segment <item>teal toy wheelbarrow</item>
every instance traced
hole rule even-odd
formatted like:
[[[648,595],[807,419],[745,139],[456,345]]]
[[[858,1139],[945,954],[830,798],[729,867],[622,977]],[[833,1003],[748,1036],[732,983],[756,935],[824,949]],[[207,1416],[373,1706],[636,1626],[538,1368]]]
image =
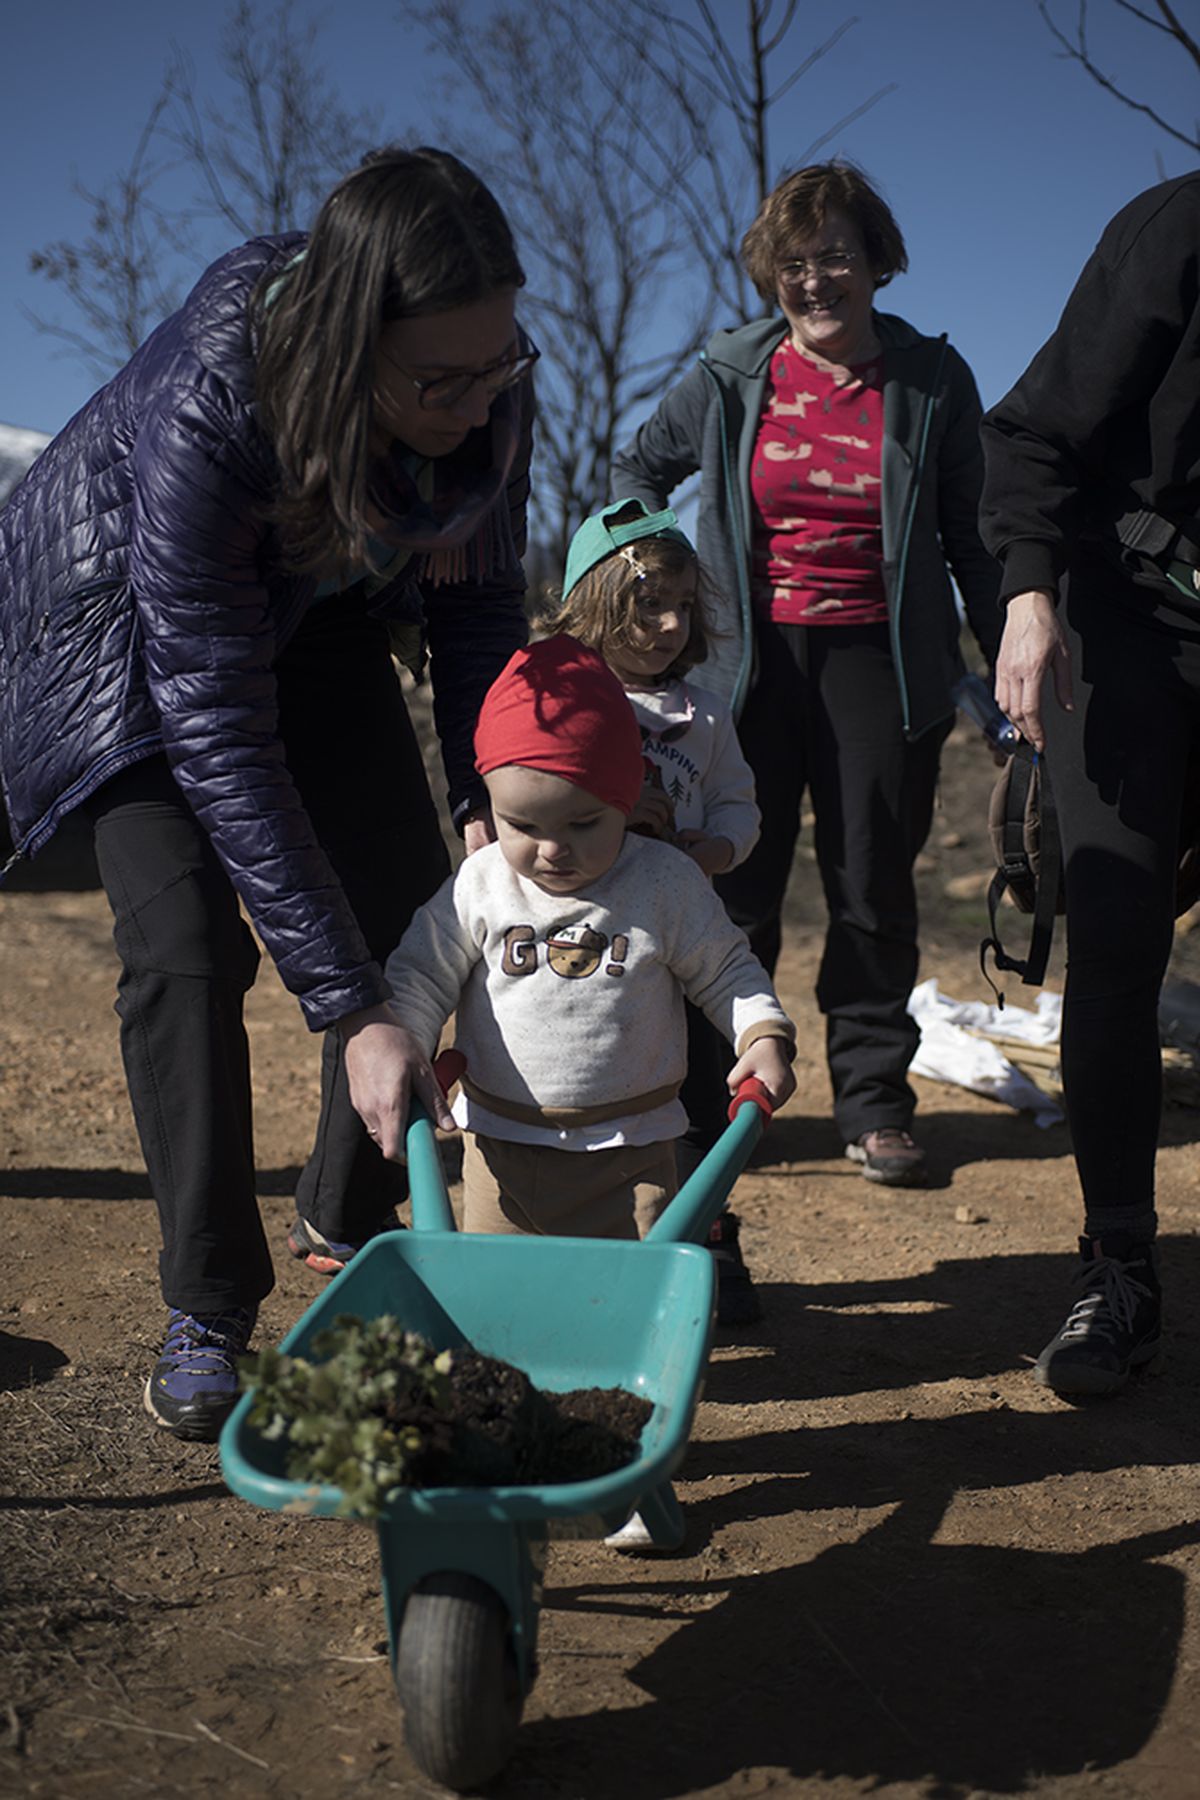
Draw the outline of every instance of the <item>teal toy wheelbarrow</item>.
[[[340,1315],[395,1317],[440,1349],[466,1344],[522,1368],[538,1388],[622,1387],[652,1402],[636,1461],[604,1477],[550,1486],[400,1488],[389,1497],[377,1526],[392,1662],[410,1753],[428,1777],[463,1792],[497,1774],[511,1752],[526,1695],[535,1680],[537,1624],[547,1543],[553,1537],[605,1536],[638,1512],[658,1548],[677,1548],[684,1538],[683,1518],[669,1481],[683,1459],[712,1341],[715,1305],[715,1264],[702,1244],[758,1138],[771,1108],[761,1085],[749,1081],[736,1095],[724,1134],[642,1242],[458,1234],[434,1133],[427,1115],[416,1109],[406,1136],[413,1228],[373,1239],[329,1285],[281,1342],[282,1351],[300,1355]],[[219,1440],[223,1472],[232,1491],[260,1506],[296,1514],[332,1515],[341,1509],[341,1489],[286,1479],[283,1450],[250,1427],[248,1393],[232,1413]]]

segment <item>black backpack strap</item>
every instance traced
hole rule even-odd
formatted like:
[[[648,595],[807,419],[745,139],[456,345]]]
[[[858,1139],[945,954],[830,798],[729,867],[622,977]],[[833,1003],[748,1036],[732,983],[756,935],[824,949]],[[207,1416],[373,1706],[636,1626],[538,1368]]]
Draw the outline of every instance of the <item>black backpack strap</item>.
[[[1115,522],[1116,535],[1123,548],[1155,564],[1161,574],[1172,560],[1181,560],[1193,566],[1200,564],[1200,520],[1189,520],[1181,526],[1150,509],[1140,508],[1122,514]]]
[[[1052,941],[1062,882],[1062,849],[1057,810],[1047,765],[1039,760],[1039,794],[1040,806],[1039,867],[1033,925],[1026,967],[1021,977],[1024,985],[1039,986],[1043,983]]]
[[[980,967],[1002,1010],[1005,996],[990,974],[986,960],[990,950],[997,971],[1017,973],[1024,985],[1041,986],[1049,958],[1062,881],[1062,848],[1055,802],[1045,763],[1032,752],[1018,752],[1012,759],[1001,838],[1002,862],[990,882],[987,895],[990,935],[980,943]],[[1025,959],[1012,957],[1004,950],[999,936],[998,910],[1005,892],[1018,880],[1027,885],[1031,875],[1025,839],[1025,817],[1035,769],[1039,786],[1039,859],[1029,951]]]

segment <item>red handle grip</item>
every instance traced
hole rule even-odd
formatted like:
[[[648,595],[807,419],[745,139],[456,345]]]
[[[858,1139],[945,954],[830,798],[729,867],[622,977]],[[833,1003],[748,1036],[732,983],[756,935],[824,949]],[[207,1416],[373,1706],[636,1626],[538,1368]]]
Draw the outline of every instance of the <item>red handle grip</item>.
[[[734,1094],[728,1108],[728,1117],[731,1122],[740,1107],[745,1104],[755,1104],[764,1115],[764,1123],[771,1119],[773,1112],[773,1105],[767,1089],[758,1079],[751,1077],[742,1082]]]
[[[450,1090],[460,1079],[467,1067],[467,1059],[461,1051],[451,1048],[441,1052],[433,1063],[433,1070],[444,1095],[448,1095]]]

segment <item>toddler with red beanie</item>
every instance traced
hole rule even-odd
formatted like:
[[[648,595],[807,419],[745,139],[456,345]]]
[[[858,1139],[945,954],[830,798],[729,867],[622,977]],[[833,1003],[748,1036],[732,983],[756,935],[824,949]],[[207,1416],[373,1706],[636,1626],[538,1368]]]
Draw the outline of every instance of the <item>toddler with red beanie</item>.
[[[626,831],[645,778],[639,727],[620,683],[599,655],[565,635],[518,650],[488,693],[476,729],[477,765],[488,789],[498,841],[470,856],[414,919],[386,967],[396,1014],[431,1057],[452,1012],[467,1067],[453,1114],[468,1133],[464,1157],[464,1226],[472,1231],[636,1238],[635,1208],[675,1192],[674,1142],[688,1123],[677,1094],[686,1069],[684,998],[699,1007],[736,1048],[729,1087],[756,1076],[778,1106],[791,1094],[794,1033],[767,976],[693,860],[669,845]]]

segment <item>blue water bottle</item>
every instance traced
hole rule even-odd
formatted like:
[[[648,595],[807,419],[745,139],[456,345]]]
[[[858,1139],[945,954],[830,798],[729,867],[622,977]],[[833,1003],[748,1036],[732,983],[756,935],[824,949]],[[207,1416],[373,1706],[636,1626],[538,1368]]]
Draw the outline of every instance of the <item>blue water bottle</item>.
[[[967,673],[952,689],[952,696],[958,708],[978,726],[991,746],[1010,755],[1021,741],[1017,728],[1000,709],[986,680],[977,674]]]

